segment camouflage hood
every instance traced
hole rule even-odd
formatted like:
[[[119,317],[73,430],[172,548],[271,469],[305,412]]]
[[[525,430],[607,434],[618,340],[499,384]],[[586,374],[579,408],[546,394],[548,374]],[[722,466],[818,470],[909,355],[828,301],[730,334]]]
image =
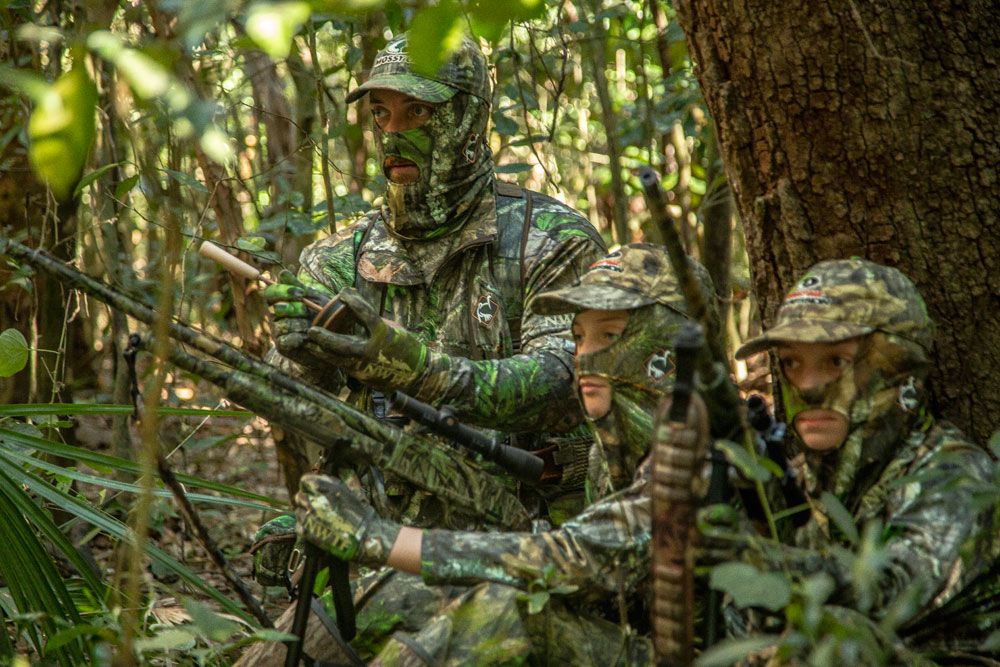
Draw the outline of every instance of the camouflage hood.
[[[814,266],[787,295],[777,317],[777,324],[764,335],[748,342],[736,352],[739,358],[781,342],[838,342],[859,336],[859,346],[851,366],[836,379],[823,386],[803,391],[791,385],[780,368],[778,372],[787,422],[792,423],[796,415],[807,409],[822,408],[837,411],[848,420],[848,435],[842,447],[826,452],[815,452],[805,447],[795,434],[795,446],[802,455],[807,489],[814,496],[826,490],[835,494],[853,511],[892,458],[899,455],[912,431],[923,431],[931,425],[924,388],[934,329],[923,300],[911,282],[898,270],[861,259],[825,261]]]
[[[374,124],[377,153],[383,169],[387,157],[397,157],[412,161],[420,168],[419,180],[409,185],[387,181],[387,194],[382,207],[382,214],[389,230],[405,239],[434,239],[461,228],[473,214],[483,215],[482,200],[492,194],[492,157],[486,137],[491,95],[486,59],[477,45],[468,39],[446,62],[435,77],[423,77],[412,72],[407,52],[408,37],[404,34],[392,40],[377,56],[368,80],[347,97],[351,102],[373,89],[388,89],[397,91],[437,105],[427,122],[421,127],[400,132],[385,132]],[[495,206],[484,213],[495,217]]]
[[[673,340],[687,319],[687,307],[663,247],[644,244],[625,246],[593,264],[576,285],[540,295],[532,304],[537,311],[552,314],[590,310],[628,310],[628,318],[625,328],[617,340],[599,351],[576,355],[576,376],[595,375],[606,378],[611,386],[611,406],[607,414],[597,419],[588,419],[600,442],[600,451],[591,456],[591,479],[595,480],[599,495],[624,486],[631,482],[638,464],[648,450],[652,429],[652,414],[662,397],[672,390],[674,366],[672,355]],[[714,307],[714,292],[706,269],[692,259],[691,264],[708,303]]]

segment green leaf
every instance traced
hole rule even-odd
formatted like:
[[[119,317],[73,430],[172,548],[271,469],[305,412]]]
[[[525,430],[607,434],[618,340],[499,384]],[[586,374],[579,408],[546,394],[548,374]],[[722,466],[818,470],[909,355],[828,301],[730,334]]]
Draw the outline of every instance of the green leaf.
[[[128,83],[137,96],[143,99],[151,99],[164,96],[172,88],[179,88],[168,70],[155,60],[140,51],[128,47],[120,37],[108,31],[95,31],[87,37],[87,46],[114,65],[119,73]]]
[[[737,663],[749,655],[777,645],[781,639],[777,636],[760,635],[743,639],[725,640],[709,648],[699,656],[695,663],[696,667],[725,667]]]
[[[150,638],[141,638],[136,640],[135,647],[139,652],[149,652],[175,650],[179,650],[194,647],[196,636],[187,630],[178,628],[170,628],[161,632]]]
[[[259,252],[265,250],[267,242],[265,238],[257,236],[238,237],[236,244],[238,248],[252,252]]]
[[[774,573],[762,573],[748,563],[722,563],[711,570],[710,583],[713,588],[729,593],[738,607],[761,607],[777,612],[784,608],[791,600],[791,591],[789,583],[782,575]]]
[[[742,475],[752,481],[765,482],[772,478],[770,470],[759,462],[755,456],[748,452],[745,448],[734,442],[725,440],[718,440],[715,445],[725,454],[728,461],[739,470]]]
[[[292,40],[295,34],[310,15],[310,8],[308,2],[257,2],[249,7],[245,26],[247,33],[272,59],[282,59],[287,57],[290,51]]]
[[[173,179],[196,190],[206,193],[210,192],[203,184],[193,177],[187,174],[174,170],[163,168],[161,170]]]
[[[505,23],[512,20],[525,21],[540,17],[545,12],[545,2],[541,0],[505,0],[501,2],[494,0],[474,0],[469,7],[470,14],[477,19]]]
[[[491,114],[494,125],[494,130],[499,134],[507,136],[513,136],[517,134],[519,130],[517,122],[507,116],[500,110],[496,110]]]
[[[503,165],[496,166],[494,169],[494,173],[505,174],[509,174],[520,173],[529,170],[534,166],[528,163],[519,162],[515,163],[510,163]]]
[[[1000,429],[991,436],[988,445],[990,450],[996,457],[1000,458]]]
[[[114,168],[125,163],[122,162],[118,162],[103,166],[87,174],[82,178],[80,180],[73,192],[74,197],[80,194],[82,190],[94,182],[104,174]]]
[[[856,525],[851,515],[836,496],[828,492],[823,492],[821,499],[829,517],[837,527],[852,544],[856,544],[859,539],[859,533]]]
[[[81,62],[75,68],[59,77],[33,109],[28,125],[28,134],[31,140],[29,155],[31,162],[39,176],[48,184],[57,199],[66,201],[73,192],[73,187],[79,179],[95,136],[95,108],[97,100],[97,90]]]
[[[0,377],[10,377],[24,368],[27,363],[29,355],[29,348],[23,335],[15,329],[11,328],[0,333]]]
[[[414,71],[421,74],[432,76],[438,71],[449,55],[460,47],[464,33],[461,14],[450,0],[446,0],[440,4],[425,8],[416,14],[410,26],[407,50],[413,64]]]
[[[133,189],[138,182],[140,177],[137,173],[120,182],[115,190],[115,195],[116,199],[120,199],[124,197],[124,195]]]
[[[527,601],[528,613],[532,615],[542,611],[542,610],[550,599],[550,594],[546,591],[538,591],[540,592],[518,594],[518,599]]]
[[[209,639],[215,642],[223,642],[240,629],[239,624],[216,613],[204,604],[193,599],[185,599],[184,606],[191,616],[193,627]]]

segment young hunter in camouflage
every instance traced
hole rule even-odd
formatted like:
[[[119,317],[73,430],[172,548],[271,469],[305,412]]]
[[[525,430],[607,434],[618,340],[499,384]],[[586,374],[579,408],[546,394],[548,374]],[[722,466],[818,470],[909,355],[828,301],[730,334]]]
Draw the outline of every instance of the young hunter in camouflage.
[[[975,489],[992,481],[993,467],[990,455],[951,425],[935,419],[928,411],[926,385],[934,329],[918,290],[901,272],[862,259],[825,261],[813,266],[786,296],[774,327],[737,350],[737,359],[773,347],[780,361],[777,371],[783,405],[794,435],[792,464],[808,498],[813,516],[780,547],[752,542],[732,554],[780,571],[786,566],[799,576],[826,571],[835,583],[828,603],[862,611],[873,619],[882,619],[893,603],[917,590],[914,613],[897,632],[908,645],[896,658],[911,661],[915,651],[936,659],[965,655],[970,665],[989,629],[952,615],[944,625],[934,619],[937,613],[950,608],[983,580],[997,553],[997,525],[993,503],[976,503]],[[886,559],[873,589],[859,592],[853,585],[845,560],[835,556],[843,541],[819,499],[826,492],[838,497],[859,527],[876,520],[882,524]],[[793,655],[781,657],[781,664],[800,664]],[[852,660],[869,664],[863,655]]]
[[[391,581],[385,574],[361,580],[355,599],[366,601],[357,614],[361,635],[353,644],[377,656],[371,664],[485,665],[490,664],[601,665],[647,664],[652,660],[648,631],[648,593],[650,528],[647,449],[653,408],[672,387],[671,341],[685,319],[685,309],[665,254],[655,246],[627,246],[594,264],[576,285],[539,296],[532,306],[543,313],[577,313],[573,328],[578,343],[603,336],[605,349],[576,355],[578,375],[607,378],[612,393],[604,415],[587,407],[591,423],[602,432],[600,443],[591,454],[602,483],[593,485],[604,496],[556,530],[543,533],[492,533],[419,530],[382,519],[339,480],[321,475],[304,476],[296,502],[297,522],[303,537],[344,558],[370,566],[388,565],[421,574],[423,581],[394,569]],[[586,314],[613,309],[623,324],[615,332],[580,326]],[[628,486],[610,483],[626,473],[633,478]],[[713,293],[704,270],[706,293]]]
[[[530,431],[518,444],[528,442],[542,432],[564,432],[580,426],[582,415],[572,389],[572,344],[568,336],[569,316],[539,314],[529,302],[537,293],[571,284],[606,251],[599,235],[586,218],[553,199],[495,180],[487,133],[491,96],[487,62],[477,45],[467,39],[434,78],[411,72],[406,35],[395,38],[377,55],[368,81],[347,95],[350,102],[371,95],[377,148],[388,190],[382,202],[357,222],[303,250],[299,280],[312,288],[335,294],[362,321],[374,314],[396,325],[381,323],[366,335],[337,334],[308,324],[297,287],[274,285],[264,292],[274,305],[273,331],[278,351],[301,365],[302,374],[331,389],[341,370],[366,386],[355,398],[378,412],[380,397],[397,389],[434,406],[450,405],[464,422],[510,433]],[[397,517],[420,522],[418,504],[427,495],[399,482],[391,470],[383,470],[386,491],[400,509]],[[396,132],[383,96],[402,96],[418,126]],[[578,470],[576,484],[582,480],[588,443],[580,437],[563,452],[564,470]],[[568,516],[582,508],[582,496],[577,493]],[[418,173],[419,177],[400,179],[395,173]],[[436,491],[433,482],[422,491]]]

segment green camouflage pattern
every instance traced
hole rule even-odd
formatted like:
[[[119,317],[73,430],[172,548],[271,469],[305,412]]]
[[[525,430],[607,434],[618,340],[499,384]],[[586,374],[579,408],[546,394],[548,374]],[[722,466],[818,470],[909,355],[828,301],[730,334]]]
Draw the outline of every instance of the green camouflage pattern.
[[[647,454],[652,430],[651,407],[672,390],[674,366],[671,349],[674,339],[687,319],[687,309],[679,284],[663,247],[646,244],[626,245],[592,264],[587,273],[573,286],[540,295],[532,305],[549,313],[578,312],[586,309],[609,310],[629,310],[625,329],[617,340],[601,350],[576,356],[576,376],[596,375],[607,379],[611,386],[612,409],[603,418],[587,419],[597,438],[589,458],[590,470],[588,476],[595,499],[631,483],[638,463]],[[701,263],[688,258],[709,310],[709,317],[717,317],[716,301],[710,276]]]
[[[823,261],[813,266],[786,296],[779,311],[775,325],[762,335],[747,342],[737,350],[736,357],[740,359],[783,341],[816,342],[836,342],[878,331],[898,335],[915,343],[929,353],[933,342],[933,326],[922,298],[910,280],[896,269],[860,259]]]
[[[412,63],[408,55],[408,34],[404,33],[391,39],[383,49],[377,53],[367,80],[348,94],[345,100],[349,103],[355,102],[372,89],[387,89],[397,91],[431,103],[439,103],[450,99],[458,90],[477,97],[486,102],[490,102],[492,95],[487,61],[480,48],[471,39],[465,38],[458,49],[451,54],[433,77],[412,73]]]
[[[533,192],[531,221],[525,251],[524,294],[521,289],[520,242],[526,198],[496,196],[496,215],[474,220],[457,232],[430,243],[403,243],[377,219],[363,248],[355,248],[375,213],[303,250],[299,281],[335,293],[352,284],[372,304],[383,304],[382,315],[412,333],[431,352],[419,386],[411,387],[413,397],[433,405],[449,405],[467,422],[508,431],[567,430],[582,422],[581,408],[572,391],[573,345],[568,330],[572,319],[567,315],[540,316],[531,309],[534,295],[574,283],[604,252],[602,240],[587,220],[551,198]],[[520,338],[521,354],[515,354],[515,335]]]
[[[294,550],[299,547],[299,541],[296,535],[294,514],[286,514],[274,518],[262,525],[255,534],[253,544],[250,551],[253,556],[253,579],[263,586],[277,586],[290,587],[290,574],[288,570]]]
[[[579,614],[572,603],[555,593],[539,612],[529,611],[525,592],[510,586],[488,582],[472,586],[433,586],[423,583],[419,577],[387,569],[361,576],[355,585],[358,634],[351,644],[367,665],[448,665],[458,667],[468,665],[651,665],[652,654],[648,640],[626,626],[593,615]],[[334,615],[327,594],[323,599],[329,612]],[[340,664],[335,654],[331,659]]]
[[[384,564],[401,529],[399,524],[379,517],[373,508],[348,489],[340,480],[326,475],[308,474],[301,477],[299,491],[295,498],[296,512],[296,531],[302,538],[320,546],[341,560],[354,560],[362,565],[377,566]]]
[[[656,303],[672,309],[682,315],[688,315],[688,310],[681,287],[661,246],[637,243],[624,246],[592,264],[578,282],[571,286],[539,295],[531,306],[536,312],[546,315],[574,313],[589,309],[600,310],[628,310]],[[693,258],[689,258],[691,267],[702,286],[711,287],[711,279],[706,269]],[[705,294],[714,303],[711,291]]]
[[[402,184],[387,179],[386,192],[381,209],[383,219],[390,230],[402,239],[429,241],[454,232],[463,227],[471,218],[493,215],[494,201],[489,197],[493,165],[491,152],[486,137],[490,106],[489,102],[461,92],[449,100],[437,105],[425,124],[417,128],[398,132],[385,132],[375,123],[373,127],[379,164],[384,165],[387,157],[405,158],[419,166],[419,177],[414,183]]]
[[[919,620],[954,599],[993,562],[999,552],[996,507],[977,501],[975,489],[992,482],[994,476],[991,456],[954,427],[931,417],[925,385],[934,330],[916,288],[896,271],[859,260],[820,263],[793,291],[779,315],[780,333],[775,337],[772,330],[757,340],[766,346],[779,341],[822,342],[832,336],[862,336],[853,362],[839,377],[823,386],[803,391],[791,385],[779,366],[778,377],[789,424],[802,409],[823,408],[838,411],[848,419],[848,437],[838,450],[810,451],[794,433],[791,445],[792,467],[811,505],[812,519],[793,532],[787,544],[745,556],[779,570],[788,567],[798,575],[826,571],[836,583],[830,600],[855,607],[860,599],[844,560],[835,554],[844,543],[821,502],[822,493],[833,493],[848,510],[859,527],[876,520],[884,527],[886,565],[868,595],[869,613],[877,617],[916,583],[923,585],[916,601]],[[863,293],[871,295],[871,303],[862,303]],[[847,280],[861,282],[852,290]]]

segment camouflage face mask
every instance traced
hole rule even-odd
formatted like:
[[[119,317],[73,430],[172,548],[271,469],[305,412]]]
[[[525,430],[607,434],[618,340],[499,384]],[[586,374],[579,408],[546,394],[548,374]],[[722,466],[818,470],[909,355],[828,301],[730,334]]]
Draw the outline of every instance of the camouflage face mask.
[[[607,414],[596,419],[589,419],[601,445],[601,456],[596,458],[604,461],[605,472],[593,469],[591,479],[602,480],[597,487],[621,488],[631,482],[638,463],[648,450],[652,429],[652,415],[660,399],[672,389],[674,368],[671,344],[686,319],[674,310],[657,303],[629,311],[626,326],[619,339],[599,351],[577,355],[577,376],[596,375],[607,379],[611,387],[611,405]]]
[[[824,386],[806,391],[794,388],[779,369],[788,422],[792,423],[794,416],[807,409],[822,408],[835,410],[848,419],[848,434],[842,447],[828,452],[814,452],[806,448],[793,429],[796,444],[805,454],[813,492],[829,491],[839,496],[857,499],[875,480],[912,430],[921,426],[927,420],[926,399],[923,383],[928,371],[927,356],[920,346],[899,336],[877,332],[861,338],[853,364],[840,377]]]
[[[382,214],[390,230],[402,238],[427,240],[436,238],[461,228],[476,210],[481,199],[490,192],[493,165],[492,158],[485,135],[490,105],[478,97],[465,93],[459,93],[437,106],[425,125],[419,128],[395,133],[384,132],[375,124],[376,145],[380,166],[391,156],[408,159],[420,168],[419,180],[411,184],[388,183]]]

